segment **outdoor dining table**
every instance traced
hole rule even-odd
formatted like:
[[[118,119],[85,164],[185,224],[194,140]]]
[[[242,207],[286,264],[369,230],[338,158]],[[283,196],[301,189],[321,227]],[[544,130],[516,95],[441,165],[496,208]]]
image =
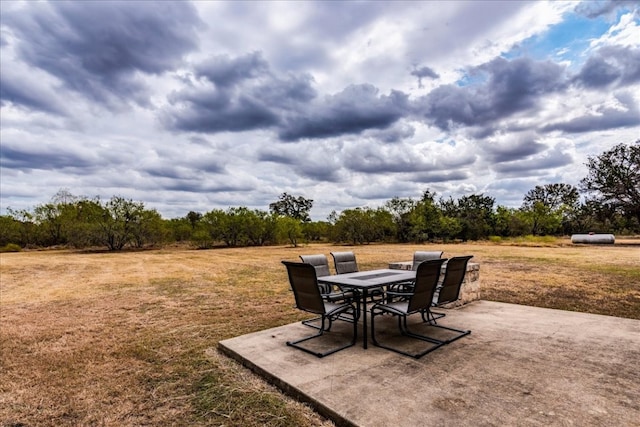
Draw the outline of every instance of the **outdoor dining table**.
[[[363,316],[363,348],[367,350],[368,339],[366,302],[369,289],[415,280],[416,272],[412,271],[392,269],[379,269],[377,270],[361,271],[357,272],[318,277],[318,282],[323,283],[337,285],[343,288],[348,288],[357,290],[359,295],[358,302],[359,307],[365,307],[360,311]]]

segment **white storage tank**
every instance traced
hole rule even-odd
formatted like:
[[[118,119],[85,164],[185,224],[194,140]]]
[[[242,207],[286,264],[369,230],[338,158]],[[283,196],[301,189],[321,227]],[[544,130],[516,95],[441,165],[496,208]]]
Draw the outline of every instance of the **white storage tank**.
[[[590,244],[615,244],[615,238],[613,234],[600,234],[590,233],[588,234],[575,234],[571,236],[571,242],[575,244],[577,243]]]

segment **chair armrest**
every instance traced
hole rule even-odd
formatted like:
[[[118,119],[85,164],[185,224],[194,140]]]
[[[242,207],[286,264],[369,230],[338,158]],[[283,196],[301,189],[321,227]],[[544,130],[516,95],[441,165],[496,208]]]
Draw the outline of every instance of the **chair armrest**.
[[[387,295],[398,296],[405,296],[409,297],[409,296],[413,295],[413,292],[409,292],[393,291],[386,291]]]
[[[322,297],[327,301],[333,302],[336,301],[352,299],[354,298],[354,293],[351,291],[344,291],[340,292],[332,292],[328,294],[323,294]]]
[[[387,292],[410,292],[414,286],[414,282],[405,282],[403,283],[399,283],[393,284],[388,286],[388,288]]]

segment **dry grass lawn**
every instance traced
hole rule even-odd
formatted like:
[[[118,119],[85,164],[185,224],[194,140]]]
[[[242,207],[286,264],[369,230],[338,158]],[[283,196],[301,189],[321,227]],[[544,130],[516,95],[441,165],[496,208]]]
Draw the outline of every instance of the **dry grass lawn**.
[[[224,339],[301,320],[306,317],[295,309],[281,260],[296,260],[301,253],[328,253],[333,250],[355,250],[361,270],[385,267],[389,261],[410,260],[413,252],[426,246],[410,245],[367,245],[354,247],[323,245],[297,247],[275,247],[220,249],[201,251],[178,248],[138,252],[108,253],[87,253],[68,251],[40,251],[0,254],[0,426],[151,426],[174,425],[223,426],[309,426],[332,425],[305,406],[290,399],[216,351],[217,342]],[[486,243],[427,246],[444,250],[447,257],[472,253],[479,264],[484,299],[640,319],[640,240],[618,241],[612,246],[578,246],[562,241],[539,248]]]

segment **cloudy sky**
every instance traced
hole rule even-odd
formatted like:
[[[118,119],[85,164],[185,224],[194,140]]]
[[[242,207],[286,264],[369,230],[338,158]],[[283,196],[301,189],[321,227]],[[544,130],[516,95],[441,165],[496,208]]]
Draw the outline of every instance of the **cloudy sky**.
[[[29,209],[49,201],[61,188],[79,196],[109,198],[115,195],[143,202],[167,218],[183,217],[188,212],[240,206],[264,210],[284,192],[313,199],[312,219],[323,221],[330,212],[362,206],[378,207],[393,197],[419,198],[426,189],[446,198],[481,193],[495,198],[498,205],[519,207],[526,192],[538,185],[561,182],[576,185],[586,174],[585,160],[622,142],[630,143],[640,138],[640,9],[636,1],[503,1],[345,2],[139,1],[47,2],[1,1],[1,48],[0,209]]]

